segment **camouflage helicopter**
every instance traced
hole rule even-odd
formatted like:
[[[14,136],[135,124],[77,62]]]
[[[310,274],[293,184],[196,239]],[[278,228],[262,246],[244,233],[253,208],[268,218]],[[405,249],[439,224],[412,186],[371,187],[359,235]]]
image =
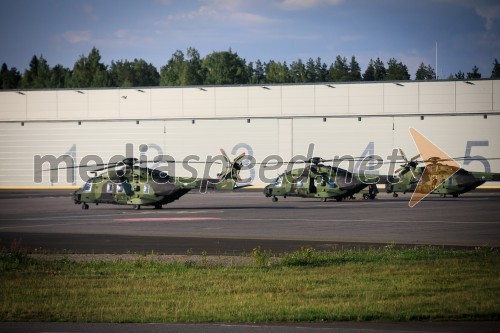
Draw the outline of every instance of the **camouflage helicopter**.
[[[338,202],[348,198],[354,198],[354,195],[363,191],[363,197],[366,198],[374,199],[378,191],[376,185],[378,178],[377,176],[369,177],[359,174],[355,174],[341,168],[322,164],[334,160],[325,160],[318,157],[314,157],[301,163],[310,164],[302,168],[293,169],[278,176],[275,181],[265,187],[264,191],[265,197],[271,197],[273,202],[278,202],[278,196],[286,197],[289,196],[319,198],[325,202],[329,199],[334,199]]]
[[[400,152],[405,162],[401,167],[394,172],[398,175],[395,182],[387,182],[385,187],[386,193],[393,193],[393,197],[397,197],[399,192],[404,194],[415,191],[418,183],[421,182],[421,191],[427,193],[438,194],[443,197],[450,195],[457,197],[461,194],[471,191],[488,181],[500,181],[500,173],[476,172],[466,171],[468,170],[442,163],[450,160],[437,157],[432,157],[423,161],[417,161],[421,154],[412,157],[409,161],[403,152],[400,148]],[[465,160],[470,159],[470,157],[459,157],[452,160]],[[417,167],[420,162],[426,163],[426,167]],[[427,169],[428,172],[423,172]]]
[[[231,190],[241,187],[237,183],[242,181],[239,175],[242,165],[242,160],[246,157],[245,152],[231,161],[225,152],[221,149],[223,165],[222,171],[217,178],[187,178],[175,177],[161,170],[144,167],[142,163],[152,161],[140,161],[135,158],[126,158],[122,161],[105,165],[101,168],[92,172],[104,171],[101,174],[89,179],[81,188],[74,192],[74,203],[82,205],[82,209],[88,209],[90,203],[104,203],[109,204],[132,205],[134,209],[138,210],[143,206],[152,206],[156,209],[161,209],[163,205],[173,202],[195,188],[204,189]],[[160,161],[170,163],[178,163],[175,161]],[[201,162],[191,161],[190,163],[207,163]]]

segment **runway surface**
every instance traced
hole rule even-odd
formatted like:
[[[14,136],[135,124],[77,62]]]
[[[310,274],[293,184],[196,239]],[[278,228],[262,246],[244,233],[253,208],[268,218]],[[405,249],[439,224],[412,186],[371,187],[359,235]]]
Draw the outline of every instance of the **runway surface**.
[[[274,203],[259,191],[218,192],[205,194],[190,193],[159,211],[147,206],[137,212],[130,206],[107,205],[91,206],[89,210],[82,210],[80,206],[73,203],[69,190],[38,191],[0,190],[0,245],[9,247],[13,239],[21,240],[21,244],[31,250],[64,251],[80,253],[151,253],[184,254],[188,251],[193,253],[222,254],[234,254],[249,253],[257,246],[275,253],[289,252],[307,246],[323,249],[334,247],[363,246],[383,246],[390,243],[416,245],[427,244],[443,246],[469,247],[482,246],[500,247],[500,192],[475,191],[456,198],[429,197],[412,209],[408,207],[409,195],[394,198],[382,192],[375,200],[358,200],[321,202],[315,199],[287,198]]]

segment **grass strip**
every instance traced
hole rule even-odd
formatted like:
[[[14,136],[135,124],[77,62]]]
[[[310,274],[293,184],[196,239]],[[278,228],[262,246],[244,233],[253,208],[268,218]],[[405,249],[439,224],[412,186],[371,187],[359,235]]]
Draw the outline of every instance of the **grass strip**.
[[[5,251],[0,256],[0,321],[134,322],[306,322],[352,320],[500,320],[500,253],[496,249],[450,250],[429,247],[409,249],[397,249],[389,245],[386,249],[352,250],[325,252],[306,249],[282,256],[277,261],[270,261],[270,253],[256,248],[251,255],[253,264],[239,266],[186,262],[165,264],[138,256],[136,260],[109,262],[99,261],[75,262],[67,259],[57,260],[34,259],[22,253]]]

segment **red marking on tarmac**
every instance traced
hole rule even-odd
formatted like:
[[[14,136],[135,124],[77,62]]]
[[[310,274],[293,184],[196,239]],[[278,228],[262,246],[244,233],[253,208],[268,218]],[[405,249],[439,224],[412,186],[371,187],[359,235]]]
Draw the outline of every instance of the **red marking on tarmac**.
[[[193,221],[214,220],[220,220],[220,218],[210,217],[165,217],[155,218],[148,217],[144,218],[132,218],[114,219],[114,221],[119,222],[150,222],[171,221]]]

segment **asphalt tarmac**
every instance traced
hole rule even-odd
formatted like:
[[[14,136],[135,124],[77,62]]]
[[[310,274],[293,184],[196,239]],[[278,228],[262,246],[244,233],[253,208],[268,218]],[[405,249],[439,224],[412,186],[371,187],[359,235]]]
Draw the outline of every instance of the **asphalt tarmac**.
[[[302,247],[313,247],[319,249],[359,246],[384,246],[391,243],[406,245],[429,245],[459,247],[500,247],[500,192],[475,191],[463,195],[458,198],[441,198],[437,196],[430,196],[413,208],[408,207],[409,195],[394,198],[390,195],[381,192],[375,200],[350,200],[341,202],[289,197],[274,203],[259,191],[243,190],[233,192],[201,193],[192,192],[159,210],[147,206],[136,212],[131,206],[107,205],[91,205],[87,211],[72,202],[70,190],[37,191],[19,190],[0,191],[0,245],[8,247],[15,239],[30,250],[53,251],[65,251],[77,253],[148,253],[183,254],[187,253],[230,254],[250,253],[257,246],[275,253],[291,252]]]

